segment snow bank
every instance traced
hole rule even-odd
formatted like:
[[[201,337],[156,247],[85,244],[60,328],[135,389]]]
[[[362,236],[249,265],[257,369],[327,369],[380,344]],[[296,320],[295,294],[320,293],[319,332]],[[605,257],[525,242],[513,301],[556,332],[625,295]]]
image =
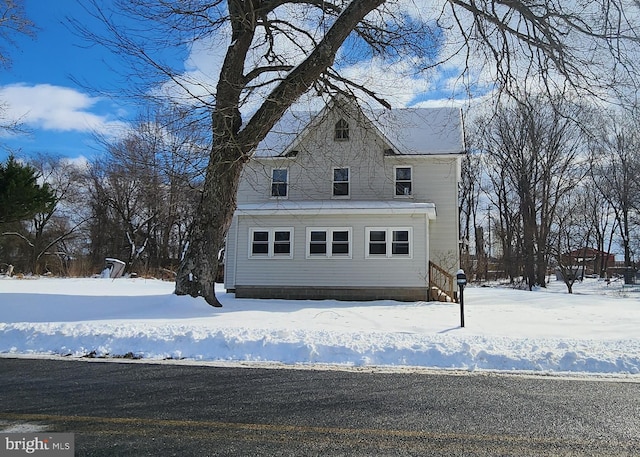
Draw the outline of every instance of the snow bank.
[[[637,330],[640,323],[640,293],[625,292],[621,285],[592,280],[576,285],[576,295],[567,295],[561,283],[552,283],[548,289],[531,292],[500,288],[466,288],[465,293],[465,328],[460,328],[459,305],[430,302],[404,303],[389,301],[365,302],[259,300],[238,299],[219,288],[218,293],[224,308],[209,307],[203,300],[172,295],[173,284],[156,280],[132,279],[0,279],[0,355],[36,354],[98,357],[123,356],[150,359],[186,359],[199,361],[250,362],[274,362],[291,365],[314,364],[365,367],[419,367],[445,369],[524,371],[550,373],[608,373],[636,375],[640,372],[640,341]]]

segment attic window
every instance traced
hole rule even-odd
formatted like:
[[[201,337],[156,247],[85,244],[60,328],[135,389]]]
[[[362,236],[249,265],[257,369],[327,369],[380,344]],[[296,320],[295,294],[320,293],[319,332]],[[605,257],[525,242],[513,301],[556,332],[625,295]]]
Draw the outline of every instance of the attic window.
[[[284,156],[288,158],[297,157],[297,156],[299,152],[298,150],[292,150],[285,153]]]
[[[344,119],[340,119],[335,125],[335,141],[349,141],[349,125]]]

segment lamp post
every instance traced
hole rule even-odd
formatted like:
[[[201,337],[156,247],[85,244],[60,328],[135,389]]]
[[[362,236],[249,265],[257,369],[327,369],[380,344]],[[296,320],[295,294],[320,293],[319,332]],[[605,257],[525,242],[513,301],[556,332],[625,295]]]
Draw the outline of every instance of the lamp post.
[[[456,281],[459,287],[460,291],[460,305],[461,323],[461,327],[465,327],[464,320],[464,293],[463,295],[465,285],[467,284],[467,280],[465,272],[461,268],[456,275]]]

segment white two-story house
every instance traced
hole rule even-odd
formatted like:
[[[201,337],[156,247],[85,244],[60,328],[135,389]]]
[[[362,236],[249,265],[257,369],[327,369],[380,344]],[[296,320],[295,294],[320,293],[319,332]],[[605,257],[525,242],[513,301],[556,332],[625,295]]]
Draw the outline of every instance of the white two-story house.
[[[461,110],[452,108],[383,110],[366,112],[350,100],[336,99],[320,112],[288,112],[258,147],[243,172],[238,192],[238,205],[227,238],[225,257],[225,288],[240,298],[327,299],[360,300],[391,299],[405,301],[430,300],[435,275],[454,274],[459,267],[459,234],[458,193],[461,159],[465,153]]]

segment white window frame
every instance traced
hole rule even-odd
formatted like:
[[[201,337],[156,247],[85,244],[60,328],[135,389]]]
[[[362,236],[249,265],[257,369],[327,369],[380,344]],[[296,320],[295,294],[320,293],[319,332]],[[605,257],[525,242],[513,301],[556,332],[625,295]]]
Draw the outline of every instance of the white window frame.
[[[350,199],[351,183],[351,171],[350,167],[332,167],[332,198],[337,199]],[[335,184],[345,184],[346,182],[347,188],[347,195],[335,195]],[[347,170],[347,181],[335,181],[335,174],[336,170]]]
[[[275,167],[271,169],[270,184],[269,192],[270,198],[275,199],[288,199],[289,193],[289,183],[290,173],[288,167]],[[274,172],[277,170],[282,170],[286,171],[286,182],[274,182]],[[273,195],[273,191],[274,185],[280,185],[285,184],[285,195],[282,196],[278,195]]]
[[[389,258],[400,259],[413,259],[413,227],[365,227],[365,258],[370,259],[385,259]],[[370,240],[370,233],[376,231],[385,232],[385,240],[386,250],[385,254],[369,254]],[[393,246],[394,242],[393,238],[394,232],[407,232],[408,236],[408,254],[393,254]]]
[[[280,227],[262,228],[254,227],[249,229],[248,246],[248,257],[251,259],[292,259],[294,255],[294,227]],[[268,237],[267,242],[268,248],[268,252],[263,254],[253,254],[254,236],[255,232],[268,232]],[[275,250],[275,243],[276,245],[275,236],[276,232],[289,232],[289,244],[290,248],[288,254],[276,253]]]
[[[412,198],[414,190],[414,176],[413,167],[409,165],[395,165],[393,171],[394,186],[393,190],[395,198]],[[411,179],[409,180],[397,180],[397,169],[410,169]],[[407,194],[398,194],[397,189],[398,183],[406,183],[407,181],[410,185],[410,192]]]
[[[307,227],[306,232],[306,259],[352,259],[353,255],[353,232],[352,227]],[[348,254],[333,254],[333,234],[336,232],[348,232]],[[326,236],[325,240],[326,246],[326,252],[323,254],[312,254],[310,249],[311,243],[311,232],[325,232]]]

